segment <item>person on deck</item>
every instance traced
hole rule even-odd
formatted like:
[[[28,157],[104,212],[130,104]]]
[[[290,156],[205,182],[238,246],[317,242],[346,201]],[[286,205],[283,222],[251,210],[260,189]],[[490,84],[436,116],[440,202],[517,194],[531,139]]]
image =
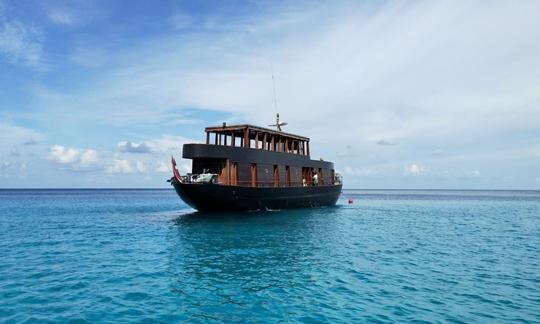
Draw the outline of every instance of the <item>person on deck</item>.
[[[316,186],[318,185],[318,175],[316,172],[313,176],[313,185]]]

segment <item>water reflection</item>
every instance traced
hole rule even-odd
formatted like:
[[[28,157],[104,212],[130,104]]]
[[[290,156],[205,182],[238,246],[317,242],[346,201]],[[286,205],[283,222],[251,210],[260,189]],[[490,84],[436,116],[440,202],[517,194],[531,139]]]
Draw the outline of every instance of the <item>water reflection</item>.
[[[195,212],[178,216],[171,225],[167,237],[169,264],[168,270],[174,279],[170,284],[172,290],[180,296],[189,297],[183,305],[218,307],[225,305],[243,305],[266,301],[274,295],[277,299],[285,291],[293,294],[296,289],[301,296],[301,291],[311,286],[320,284],[321,267],[326,263],[325,252],[321,253],[321,249],[332,249],[331,238],[337,231],[335,214],[339,207],[263,212],[215,214],[204,214]],[[312,271],[315,264],[318,271]]]

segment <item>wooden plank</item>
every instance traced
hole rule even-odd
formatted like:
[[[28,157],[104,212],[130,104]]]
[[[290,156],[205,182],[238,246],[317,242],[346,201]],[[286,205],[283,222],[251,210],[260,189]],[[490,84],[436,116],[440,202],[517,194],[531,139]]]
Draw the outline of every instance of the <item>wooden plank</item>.
[[[246,128],[244,130],[244,147],[245,147],[249,148],[250,146],[249,135],[249,130],[250,129]]]
[[[257,187],[257,169],[256,164],[251,164],[251,186],[253,187]]]

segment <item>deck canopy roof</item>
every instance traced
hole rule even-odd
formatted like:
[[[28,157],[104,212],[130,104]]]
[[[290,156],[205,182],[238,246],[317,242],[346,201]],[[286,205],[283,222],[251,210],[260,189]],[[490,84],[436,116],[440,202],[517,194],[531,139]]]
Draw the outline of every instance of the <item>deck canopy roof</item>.
[[[221,126],[209,127],[205,128],[205,132],[209,133],[213,133],[224,134],[229,135],[234,134],[235,137],[243,137],[246,129],[248,129],[249,137],[251,139],[255,139],[258,131],[258,136],[261,136],[265,133],[276,136],[279,136],[283,138],[287,138],[291,140],[304,141],[309,142],[309,138],[297,135],[271,129],[252,125],[248,124],[234,125],[227,125],[225,124]]]
[[[206,136],[206,144],[229,146],[235,146],[259,149],[296,154],[309,155],[309,138],[276,130],[247,124],[235,125],[227,125],[224,122],[222,126],[209,127],[205,128]]]

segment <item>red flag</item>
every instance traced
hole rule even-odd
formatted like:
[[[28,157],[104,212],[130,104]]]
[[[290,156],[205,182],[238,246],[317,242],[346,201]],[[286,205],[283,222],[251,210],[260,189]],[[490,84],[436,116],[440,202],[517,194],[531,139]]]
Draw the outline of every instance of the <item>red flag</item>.
[[[175,158],[174,160],[174,156],[171,156],[171,162],[174,175],[176,179],[180,182],[182,182],[181,180],[181,176],[177,168]]]

